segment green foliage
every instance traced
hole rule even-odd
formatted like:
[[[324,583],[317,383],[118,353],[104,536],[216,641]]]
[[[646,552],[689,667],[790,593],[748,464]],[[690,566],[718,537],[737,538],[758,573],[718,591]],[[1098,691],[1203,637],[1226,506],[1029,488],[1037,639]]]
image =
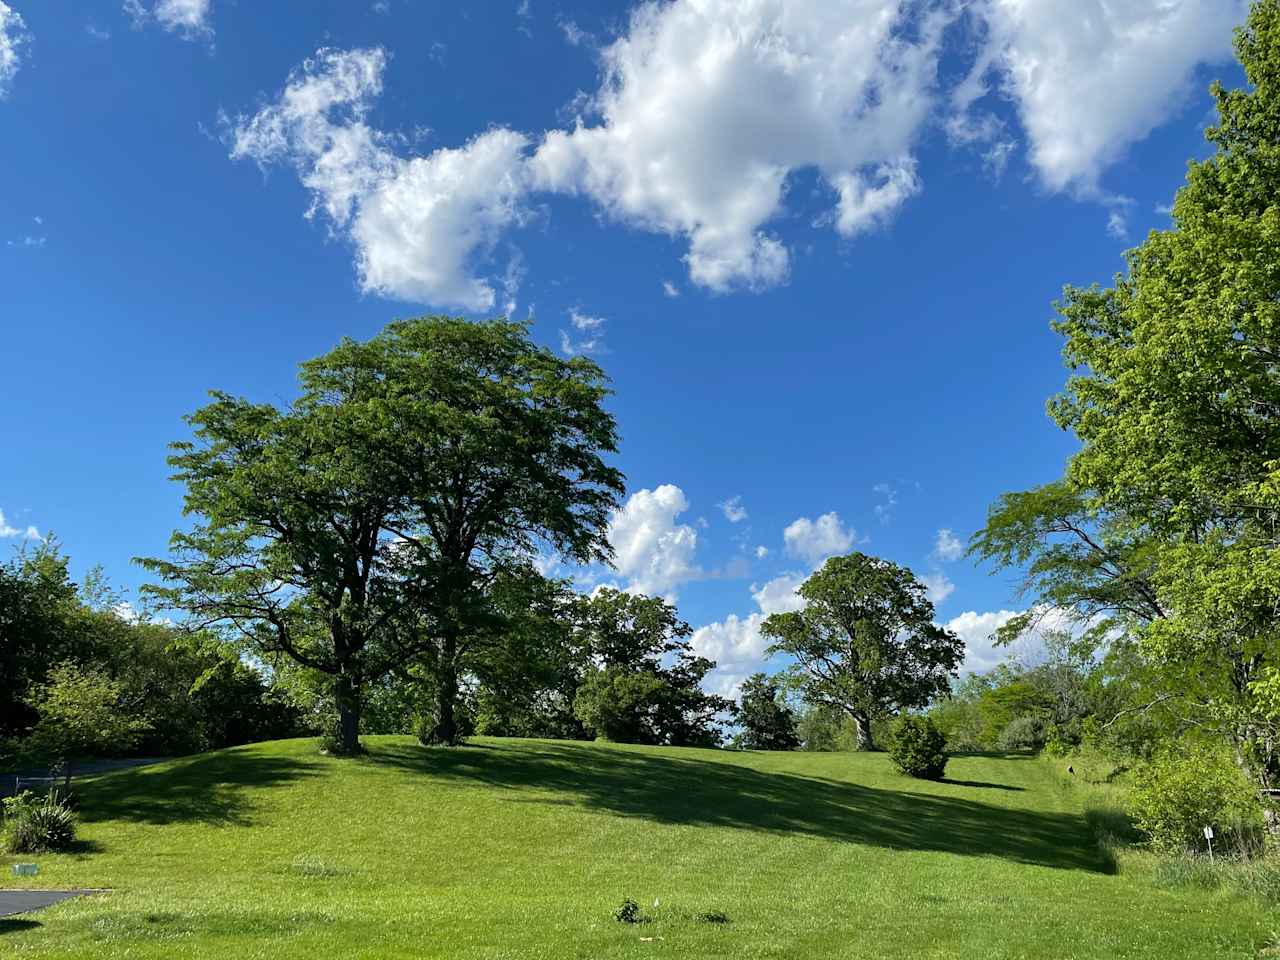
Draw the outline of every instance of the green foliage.
[[[86,756],[118,755],[128,753],[150,726],[148,721],[134,717],[122,700],[123,684],[110,678],[102,669],[68,662],[53,667],[46,683],[39,688],[33,700],[40,718],[23,748],[32,757],[59,759]]]
[[[1195,741],[1168,748],[1134,770],[1128,806],[1136,826],[1145,833],[1156,848],[1172,852],[1206,849],[1202,830],[1207,826],[1214,828],[1218,850],[1246,849],[1260,824],[1256,795],[1226,751],[1215,744]]]
[[[634,924],[642,922],[644,918],[641,913],[639,905],[634,899],[628,898],[623,901],[621,905],[613,911],[613,917],[615,921],[628,924]]]
[[[1044,716],[1035,714],[1026,714],[1012,718],[1001,732],[997,745],[1002,750],[1038,750],[1044,746],[1050,735],[1050,723]]]
[[[795,662],[788,672],[805,701],[841,708],[855,720],[860,748],[873,748],[872,719],[901,710],[921,708],[946,692],[964,654],[962,640],[934,623],[934,611],[923,587],[910,571],[890,562],[855,552],[845,557],[832,557],[798,589],[805,602],[803,610],[769,615],[762,625],[762,633],[773,640],[768,653],[789,655]]]
[[[10,853],[21,854],[60,852],[70,849],[76,838],[74,813],[66,802],[53,791],[40,798],[28,791],[3,799],[3,824],[4,846]]]
[[[899,718],[893,730],[893,737],[889,752],[892,762],[901,773],[916,778],[930,780],[942,780],[947,762],[945,737],[928,717],[906,714]]]
[[[574,716],[597,737],[618,742],[714,747],[720,743],[719,717],[733,711],[732,701],[703,692],[700,684],[715,663],[693,653],[688,641],[692,629],[677,617],[675,608],[661,599],[604,588],[589,597],[578,598],[575,610],[575,645],[584,657],[582,678],[573,698]]]
[[[589,673],[575,697],[575,714],[589,728],[595,731],[599,738],[615,742],[630,743],[653,742],[657,735],[652,722],[657,702],[666,690],[665,682],[654,673],[629,670],[619,666],[609,666]]]
[[[743,683],[737,717],[741,730],[738,744],[742,749],[765,750],[793,750],[800,745],[794,713],[782,700],[779,684],[761,672],[751,676]]]

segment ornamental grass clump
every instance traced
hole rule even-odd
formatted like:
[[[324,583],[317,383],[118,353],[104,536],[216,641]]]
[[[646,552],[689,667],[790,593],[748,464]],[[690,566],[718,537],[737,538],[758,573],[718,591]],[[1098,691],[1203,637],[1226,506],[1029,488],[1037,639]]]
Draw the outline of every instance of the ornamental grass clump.
[[[75,841],[75,816],[68,803],[52,791],[41,799],[27,790],[16,796],[4,799],[4,847],[9,853],[20,854],[60,852],[70,849]]]

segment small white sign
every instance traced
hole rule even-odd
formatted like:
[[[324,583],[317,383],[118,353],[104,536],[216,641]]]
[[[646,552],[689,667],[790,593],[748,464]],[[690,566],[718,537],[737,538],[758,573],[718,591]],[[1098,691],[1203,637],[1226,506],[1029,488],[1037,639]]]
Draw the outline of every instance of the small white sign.
[[[1214,832],[1211,826],[1205,826],[1203,829],[1203,833],[1206,840],[1212,840],[1214,837]]]

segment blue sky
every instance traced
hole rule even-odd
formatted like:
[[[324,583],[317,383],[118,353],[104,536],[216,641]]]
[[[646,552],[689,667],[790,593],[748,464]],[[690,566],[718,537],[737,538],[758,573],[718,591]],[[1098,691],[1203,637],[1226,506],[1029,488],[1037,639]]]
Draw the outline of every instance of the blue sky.
[[[967,539],[996,495],[1055,479],[1073,443],[1046,420],[1043,403],[1063,382],[1050,306],[1065,283],[1105,282],[1123,267],[1122,250],[1159,227],[1191,156],[1203,156],[1209,81],[1241,82],[1229,46],[1244,0],[749,0],[679,0],[653,5],[504,0],[489,3],[2,0],[0,10],[0,505],[3,542],[55,532],[80,569],[99,562],[127,590],[142,582],[131,557],[161,554],[181,515],[181,490],[169,481],[164,450],[211,388],[285,402],[298,364],[346,336],[369,337],[391,318],[427,313],[532,316],[536,338],[554,349],[592,353],[612,377],[630,500],[612,529],[620,569],[583,576],[674,596],[726,688],[760,664],[759,617],[791,603],[793,585],[828,554],[858,547],[930,576],[940,615],[971,642],[970,667],[995,662],[984,637],[1017,602],[1008,577],[973,568],[939,531]]]

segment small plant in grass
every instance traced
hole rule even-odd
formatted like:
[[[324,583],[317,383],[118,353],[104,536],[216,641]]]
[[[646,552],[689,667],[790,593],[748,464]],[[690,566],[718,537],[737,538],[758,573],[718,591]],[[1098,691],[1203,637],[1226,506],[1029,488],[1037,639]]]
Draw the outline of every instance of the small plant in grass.
[[[299,854],[293,861],[291,866],[292,870],[296,875],[309,879],[328,879],[348,875],[351,871],[339,865],[332,863],[312,854]]]
[[[614,910],[613,915],[615,920],[622,923],[633,924],[639,923],[643,921],[639,905],[633,898],[626,898],[619,907]]]
[[[27,790],[16,796],[4,799],[4,845],[8,852],[17,854],[59,852],[69,849],[75,842],[75,816],[68,804],[53,791],[41,799]]]
[[[899,719],[894,728],[890,757],[895,765],[903,774],[920,779],[941,780],[947,761],[944,736],[930,718],[921,716],[905,715]]]
[[[730,922],[728,916],[724,912],[717,910],[702,912],[696,915],[695,920],[700,923],[717,924],[726,924]]]

